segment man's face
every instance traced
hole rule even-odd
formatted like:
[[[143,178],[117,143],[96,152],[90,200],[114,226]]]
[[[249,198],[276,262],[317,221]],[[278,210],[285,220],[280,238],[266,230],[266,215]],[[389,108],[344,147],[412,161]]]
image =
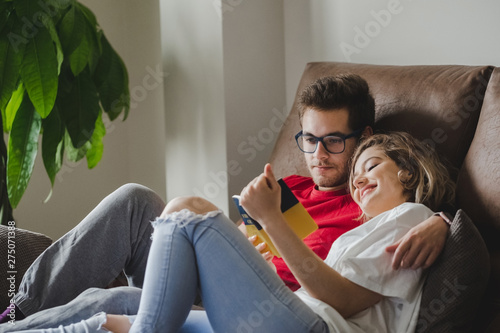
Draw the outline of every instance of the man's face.
[[[345,148],[344,152],[337,154],[330,154],[321,143],[318,143],[317,150],[313,153],[304,153],[306,162],[309,170],[314,181],[320,190],[333,190],[345,188],[348,177],[348,162],[352,155],[357,144],[357,138],[350,138],[345,141]],[[302,120],[302,129],[303,133],[321,137],[329,135],[347,135],[352,133],[353,131],[348,124],[349,115],[347,109],[341,109],[329,111],[317,111],[313,109],[307,109],[304,113]]]

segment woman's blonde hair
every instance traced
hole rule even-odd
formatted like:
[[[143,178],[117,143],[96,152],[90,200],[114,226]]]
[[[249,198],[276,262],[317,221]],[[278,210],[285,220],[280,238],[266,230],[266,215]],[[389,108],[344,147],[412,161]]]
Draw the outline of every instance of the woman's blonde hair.
[[[353,179],[354,181],[354,167],[361,154],[367,149],[371,147],[375,147],[379,149],[388,157],[395,162],[400,169],[407,171],[407,176],[403,177],[401,172],[397,174],[403,186],[409,202],[422,203],[434,211],[437,211],[442,204],[453,204],[455,197],[455,185],[451,178],[447,169],[440,160],[435,150],[428,145],[416,139],[408,133],[400,132],[391,132],[386,134],[378,134],[365,138],[359,145],[353,155],[351,162],[349,182],[349,187],[352,194],[354,190]]]

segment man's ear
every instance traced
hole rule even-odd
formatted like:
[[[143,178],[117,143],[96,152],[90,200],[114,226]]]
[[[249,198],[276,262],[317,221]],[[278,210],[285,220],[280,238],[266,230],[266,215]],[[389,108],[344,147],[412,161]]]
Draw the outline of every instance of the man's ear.
[[[372,127],[368,126],[366,126],[363,131],[361,135],[361,138],[365,138],[369,137],[373,135],[373,131]]]

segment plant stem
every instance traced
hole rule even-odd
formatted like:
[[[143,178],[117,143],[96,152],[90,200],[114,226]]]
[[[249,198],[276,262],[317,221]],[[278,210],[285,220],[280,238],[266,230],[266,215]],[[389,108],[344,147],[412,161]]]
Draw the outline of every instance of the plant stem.
[[[3,131],[0,136],[0,224],[5,225],[10,221],[14,221],[13,215],[13,211],[9,200],[7,186],[6,178],[7,156],[7,149],[4,138]],[[0,129],[3,129],[3,128],[2,117],[0,117]]]

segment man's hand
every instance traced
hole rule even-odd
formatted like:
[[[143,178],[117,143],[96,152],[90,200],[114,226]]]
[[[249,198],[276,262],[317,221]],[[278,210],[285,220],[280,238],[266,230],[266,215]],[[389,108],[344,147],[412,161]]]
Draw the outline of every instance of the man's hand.
[[[438,216],[432,216],[413,228],[402,238],[394,244],[386,248],[386,252],[394,252],[392,264],[393,269],[404,268],[409,268],[416,269],[421,267],[426,268],[431,266],[442,251],[447,237],[449,226]]]
[[[281,199],[281,188],[274,175],[270,164],[265,165],[264,172],[249,183],[242,191],[240,197],[240,203],[248,214],[253,218],[260,223],[263,228],[266,229],[266,225],[269,220],[273,220],[279,216],[282,216],[280,207]]]

